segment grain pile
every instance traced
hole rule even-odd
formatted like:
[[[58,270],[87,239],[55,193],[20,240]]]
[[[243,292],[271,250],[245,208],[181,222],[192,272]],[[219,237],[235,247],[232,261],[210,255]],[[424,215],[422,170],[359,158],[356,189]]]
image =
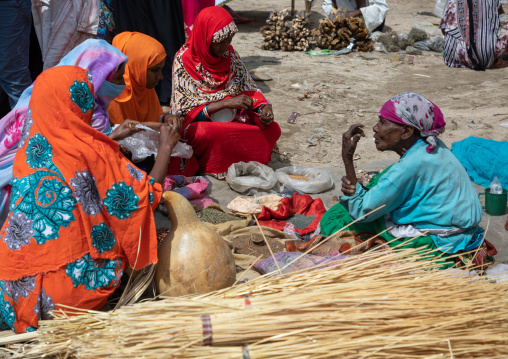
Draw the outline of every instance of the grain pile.
[[[210,223],[215,225],[225,223],[231,221],[240,221],[245,219],[225,212],[215,208],[208,207],[201,210],[196,213],[199,219],[204,222]]]
[[[57,311],[55,321],[41,321],[38,346],[23,355],[27,358],[55,355],[60,358],[239,358],[278,358],[296,357],[301,358],[384,359],[403,358],[407,359],[440,358],[503,358],[508,352],[508,285],[473,279],[435,270],[440,265],[417,256],[414,250],[383,252],[371,251],[323,268],[290,273],[282,276],[266,275],[238,285],[205,295],[175,298],[140,303],[123,307],[113,312],[86,312],[79,316],[69,318]]]
[[[267,25],[263,26],[260,30],[264,37],[263,49],[268,50],[275,50],[290,51],[295,50],[300,51],[304,51],[308,50],[310,45],[308,39],[310,32],[307,19],[302,13],[296,13],[292,19],[288,17],[289,11],[288,9],[280,11],[272,11],[267,20]]]
[[[291,179],[307,181],[310,181],[310,177],[303,176],[299,175],[290,175],[292,174],[288,175]]]
[[[271,256],[271,253],[262,235],[260,234],[252,234],[248,235],[242,235],[236,236],[230,239],[231,242],[234,246],[234,253],[250,255],[261,259],[265,259]],[[281,252],[285,251],[285,247],[284,242],[276,239],[270,238],[266,238],[271,248],[274,253]]]

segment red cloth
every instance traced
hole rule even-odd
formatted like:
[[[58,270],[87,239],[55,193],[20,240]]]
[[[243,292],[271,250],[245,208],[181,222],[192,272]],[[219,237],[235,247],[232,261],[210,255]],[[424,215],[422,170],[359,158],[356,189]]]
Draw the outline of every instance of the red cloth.
[[[278,230],[283,231],[288,222],[275,220],[287,219],[295,214],[299,214],[307,216],[316,216],[315,220],[307,227],[301,230],[295,228],[295,232],[301,236],[314,232],[317,228],[326,210],[322,201],[320,198],[314,199],[308,195],[301,195],[295,194],[289,198],[283,198],[281,204],[281,205],[277,211],[274,211],[265,206],[258,217],[259,225],[270,227]]]
[[[182,175],[188,177],[193,177],[199,169],[199,163],[196,157],[192,156],[183,163],[182,158],[178,157],[171,157],[166,176],[173,175]]]
[[[194,22],[197,16],[201,10],[207,7],[216,5],[214,0],[182,0],[182,9],[185,28],[186,33],[186,37],[189,36],[192,30]]]
[[[214,34],[226,27],[234,22],[230,14],[224,8],[213,6],[202,10],[195,19],[192,31],[186,43],[188,50],[184,54],[182,59],[185,69],[196,81],[204,81],[203,71],[211,75],[216,83],[213,93],[223,88],[229,79],[231,59],[231,51],[227,52],[228,56],[227,59],[220,57],[215,57],[210,53],[210,48]],[[233,48],[230,44],[229,50],[233,50]]]
[[[190,124],[186,132],[187,143],[193,148],[194,154],[199,160],[200,169],[204,173],[214,173],[214,174],[226,172],[231,165],[241,161],[245,162],[254,161],[267,165],[270,159],[272,150],[281,133],[279,125],[274,122],[262,129],[254,125],[234,122],[221,123],[215,122],[198,122]]]

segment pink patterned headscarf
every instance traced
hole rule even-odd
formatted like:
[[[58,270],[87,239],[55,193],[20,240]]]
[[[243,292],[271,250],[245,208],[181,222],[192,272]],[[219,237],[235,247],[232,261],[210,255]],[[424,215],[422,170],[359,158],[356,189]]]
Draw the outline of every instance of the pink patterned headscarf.
[[[446,125],[443,115],[439,107],[418,93],[409,92],[397,95],[393,97],[384,104],[379,112],[379,116],[385,119],[401,124],[406,124],[415,127],[429,144],[426,149],[429,154],[437,147],[436,137],[443,133]]]

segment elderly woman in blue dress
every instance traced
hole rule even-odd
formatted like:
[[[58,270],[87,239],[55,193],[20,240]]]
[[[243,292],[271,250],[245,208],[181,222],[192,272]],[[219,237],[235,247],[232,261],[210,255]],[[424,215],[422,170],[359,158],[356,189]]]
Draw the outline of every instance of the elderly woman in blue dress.
[[[463,260],[482,265],[488,261],[488,257],[495,255],[495,248],[484,240],[484,230],[479,225],[482,218],[482,209],[475,190],[464,168],[442,141],[436,137],[444,132],[445,124],[444,117],[439,107],[418,93],[403,93],[392,98],[384,104],[379,113],[379,121],[373,128],[376,148],[380,151],[394,151],[402,158],[376,177],[365,187],[358,183],[353,163],[353,157],[358,141],[365,136],[362,124],[353,125],[343,136],[342,155],[346,170],[342,185],[343,196],[340,203],[330,209],[323,217],[321,224],[322,234],[330,235],[357,218],[361,220],[348,228],[357,233],[366,231],[378,233],[390,228],[380,236],[394,246],[433,249],[436,256],[446,253],[443,257],[480,248],[476,256],[460,255]],[[443,267],[455,264],[450,260]],[[374,213],[366,215],[376,209]]]

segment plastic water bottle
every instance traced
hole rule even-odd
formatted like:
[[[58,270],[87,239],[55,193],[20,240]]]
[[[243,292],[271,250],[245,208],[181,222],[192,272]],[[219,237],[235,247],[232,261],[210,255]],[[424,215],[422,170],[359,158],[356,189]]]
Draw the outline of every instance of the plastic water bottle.
[[[489,186],[491,195],[492,194],[502,194],[503,192],[502,186],[499,180],[496,176]]]

